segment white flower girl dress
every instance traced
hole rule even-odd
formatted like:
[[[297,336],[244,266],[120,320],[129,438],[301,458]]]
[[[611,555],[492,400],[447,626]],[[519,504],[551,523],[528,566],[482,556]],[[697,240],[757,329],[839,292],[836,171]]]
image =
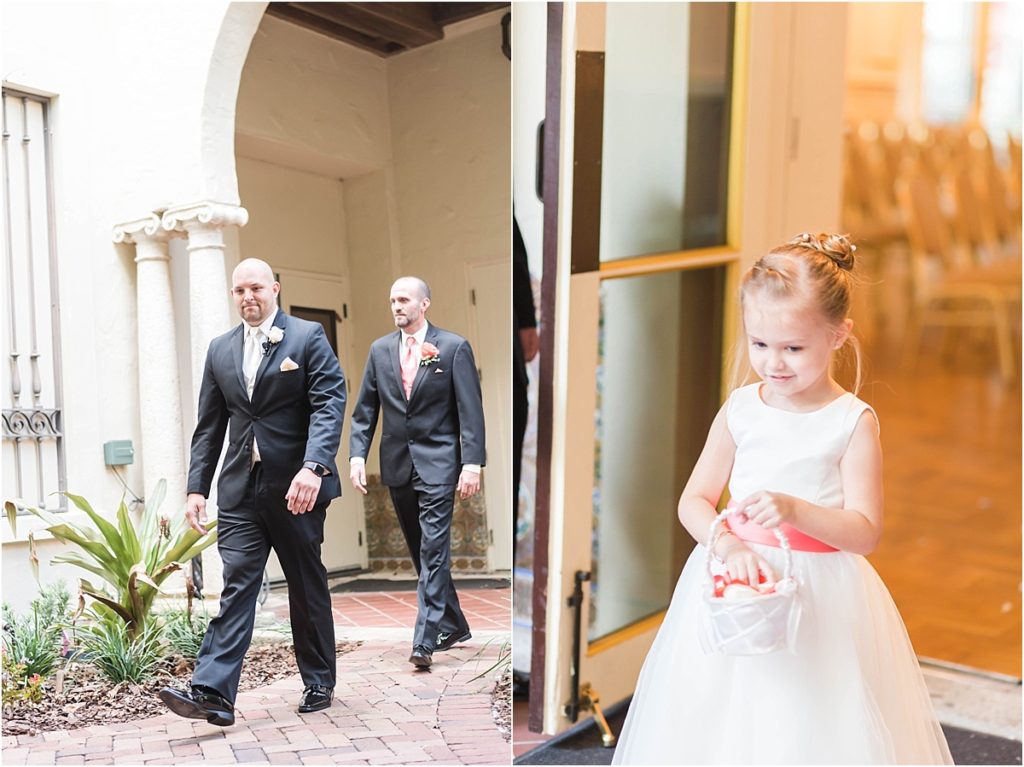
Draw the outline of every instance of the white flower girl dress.
[[[836,550],[799,550],[800,532],[790,530],[803,612],[794,650],[751,656],[705,655],[700,640],[705,548],[697,546],[682,571],[664,621],[643,666],[612,764],[819,764],[953,764],[902,619],[881,579],[863,556]],[[727,423],[737,448],[729,489],[735,500],[763,489],[793,495],[825,507],[840,507],[844,499],[838,466],[860,415],[871,408],[849,392],[813,412],[799,413],[772,408],[761,400],[759,383],[735,390],[727,405]],[[782,551],[769,543],[775,536],[757,525],[740,525],[740,535],[767,542],[747,543],[781,573]]]

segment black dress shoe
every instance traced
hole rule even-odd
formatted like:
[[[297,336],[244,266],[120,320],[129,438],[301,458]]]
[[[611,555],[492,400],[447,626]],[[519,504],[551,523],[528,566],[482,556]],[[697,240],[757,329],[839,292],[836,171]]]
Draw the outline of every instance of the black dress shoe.
[[[465,631],[458,631],[450,633],[439,633],[434,651],[443,651],[448,650],[456,644],[462,643],[469,640],[473,637],[467,628]]]
[[[332,705],[333,693],[333,688],[321,685],[312,684],[306,686],[300,701],[298,709],[298,713],[307,713],[322,710],[328,708]]]
[[[409,658],[409,662],[418,668],[422,669],[426,669],[430,667],[432,663],[432,651],[422,646],[416,645]]]
[[[171,711],[180,716],[188,718],[204,719],[209,723],[220,726],[228,726],[233,725],[235,720],[232,704],[220,695],[208,689],[192,686],[190,690],[178,690],[171,688],[165,688],[160,691],[159,696],[161,700]]]

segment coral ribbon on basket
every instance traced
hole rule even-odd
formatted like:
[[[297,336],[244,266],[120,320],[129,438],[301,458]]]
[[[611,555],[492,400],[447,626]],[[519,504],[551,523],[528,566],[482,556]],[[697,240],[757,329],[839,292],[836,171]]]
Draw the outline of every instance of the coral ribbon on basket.
[[[741,523],[735,515],[728,518],[729,529],[742,540],[754,543],[776,547],[780,545],[773,531],[758,524],[749,521]],[[792,550],[805,552],[820,553],[834,552],[839,550],[783,522],[781,527],[788,539]],[[730,503],[729,510],[733,508]]]

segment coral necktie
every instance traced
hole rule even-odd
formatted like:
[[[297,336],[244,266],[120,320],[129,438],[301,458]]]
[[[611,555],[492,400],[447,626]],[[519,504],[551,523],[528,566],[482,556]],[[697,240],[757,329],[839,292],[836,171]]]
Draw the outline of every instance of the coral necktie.
[[[402,380],[405,394],[407,401],[410,397],[417,370],[417,366],[414,353],[415,347],[415,337],[409,336],[407,339],[407,347],[402,362]]]

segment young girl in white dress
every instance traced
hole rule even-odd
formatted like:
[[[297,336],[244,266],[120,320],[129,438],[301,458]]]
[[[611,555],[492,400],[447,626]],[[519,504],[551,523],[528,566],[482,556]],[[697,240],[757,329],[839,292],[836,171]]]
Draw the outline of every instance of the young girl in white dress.
[[[735,390],[715,418],[704,448],[678,503],[679,520],[698,543],[681,574],[667,614],[644,664],[612,764],[953,764],[901,617],[879,576],[864,557],[876,548],[883,528],[882,469],[878,422],[871,407],[840,386],[831,375],[832,354],[849,344],[856,358],[859,385],[859,357],[849,314],[854,247],[845,236],[804,234],[763,256],[742,278],[741,301],[748,360],[759,381]],[[793,650],[746,656],[706,654],[701,644],[702,594],[707,545],[734,581],[776,580],[784,561],[772,528],[779,526],[788,534],[803,613]],[[727,483],[734,515],[712,543],[707,535]]]

